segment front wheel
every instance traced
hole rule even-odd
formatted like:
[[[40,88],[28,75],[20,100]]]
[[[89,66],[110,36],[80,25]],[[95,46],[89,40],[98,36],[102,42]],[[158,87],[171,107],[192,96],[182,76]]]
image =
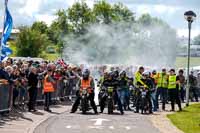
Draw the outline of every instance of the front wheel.
[[[112,114],[113,112],[113,102],[112,98],[108,98],[108,114]]]
[[[82,114],[86,114],[87,110],[87,100],[88,99],[84,98],[81,100],[81,104]]]

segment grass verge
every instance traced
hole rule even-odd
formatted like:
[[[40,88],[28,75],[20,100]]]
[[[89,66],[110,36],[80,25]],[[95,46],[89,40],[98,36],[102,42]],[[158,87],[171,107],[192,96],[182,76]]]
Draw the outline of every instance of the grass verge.
[[[175,126],[181,130],[186,133],[200,133],[200,104],[193,104],[188,107],[184,108],[182,112],[175,112],[177,113],[167,115],[167,116],[172,122]]]

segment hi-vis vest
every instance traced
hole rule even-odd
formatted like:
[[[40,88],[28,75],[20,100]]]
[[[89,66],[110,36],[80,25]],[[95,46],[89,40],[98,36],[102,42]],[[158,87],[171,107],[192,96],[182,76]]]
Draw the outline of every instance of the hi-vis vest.
[[[176,75],[170,76],[172,75],[169,76],[168,89],[176,89]]]
[[[54,92],[54,87],[52,83],[47,81],[48,77],[48,75],[46,75],[44,79],[44,83],[43,86],[44,92]]]
[[[88,93],[92,93],[91,83],[92,79],[90,78],[87,80],[81,79],[80,91],[84,89],[87,89],[88,91]]]
[[[134,76],[135,76],[134,79],[134,84],[137,88],[138,86],[138,84],[145,85],[145,83],[141,80],[142,78],[142,74],[138,71],[137,71]]]
[[[167,83],[168,75],[167,74],[159,73],[157,75],[157,87],[161,87],[166,88],[168,87],[168,81]]]
[[[152,73],[151,78],[155,79],[154,80],[154,82],[157,86],[158,81],[157,76],[157,74],[153,75]]]

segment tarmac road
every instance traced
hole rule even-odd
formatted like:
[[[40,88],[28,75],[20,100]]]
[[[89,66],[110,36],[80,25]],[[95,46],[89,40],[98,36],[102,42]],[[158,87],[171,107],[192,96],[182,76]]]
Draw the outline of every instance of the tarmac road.
[[[66,107],[68,111],[64,113],[50,118],[44,122],[39,125],[35,130],[34,133],[114,133],[160,133],[159,130],[154,127],[149,119],[148,115],[146,115],[136,114],[131,111],[127,111],[126,110],[125,115],[120,115],[117,110],[116,112],[115,110],[115,114],[111,115],[106,114],[106,109],[104,114],[94,115],[92,110],[87,115],[83,115],[79,110],[78,112],[74,114],[70,114],[69,111],[71,107]]]

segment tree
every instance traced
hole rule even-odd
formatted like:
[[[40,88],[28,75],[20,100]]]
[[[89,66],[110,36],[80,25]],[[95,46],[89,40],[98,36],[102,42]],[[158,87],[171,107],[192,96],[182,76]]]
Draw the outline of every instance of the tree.
[[[98,2],[94,5],[93,12],[96,18],[96,22],[100,23],[104,23],[107,24],[111,23],[114,17],[112,6],[104,0]]]
[[[200,45],[200,35],[199,35],[195,37],[194,40],[193,45]]]
[[[34,22],[31,28],[33,30],[39,31],[39,32],[43,34],[46,33],[47,33],[48,27],[46,23],[42,21],[40,22]]]
[[[113,8],[112,6],[113,10],[112,8],[114,16],[113,20],[114,19],[116,21],[121,21],[130,22],[134,22],[135,21],[134,14],[134,13],[121,3],[117,3],[119,4],[114,4]]]
[[[77,2],[72,5],[72,7],[67,10],[68,20],[72,25],[73,29],[74,32],[77,33],[84,33],[85,29],[84,29],[88,24],[93,22],[94,21],[94,17],[93,16],[92,11],[84,1],[80,2]]]
[[[47,34],[49,37],[49,38],[54,44],[59,46],[59,47],[63,46],[63,42],[62,39],[66,34],[71,33],[72,29],[71,25],[68,23],[67,14],[65,10],[59,10],[56,14],[57,18],[58,19],[54,20],[50,27],[48,29]]]
[[[138,23],[142,24],[144,26],[153,26],[160,25],[164,26],[169,27],[169,25],[167,23],[160,19],[152,17],[152,16],[149,15],[151,14],[144,14],[141,16],[140,17],[138,20]]]
[[[46,46],[51,45],[51,42],[49,40],[47,35],[45,34],[41,34],[39,31],[31,29],[31,28],[24,27],[20,30],[20,34],[18,36],[16,41],[17,53],[18,56],[29,57],[37,57],[41,54],[44,49],[45,51]]]

